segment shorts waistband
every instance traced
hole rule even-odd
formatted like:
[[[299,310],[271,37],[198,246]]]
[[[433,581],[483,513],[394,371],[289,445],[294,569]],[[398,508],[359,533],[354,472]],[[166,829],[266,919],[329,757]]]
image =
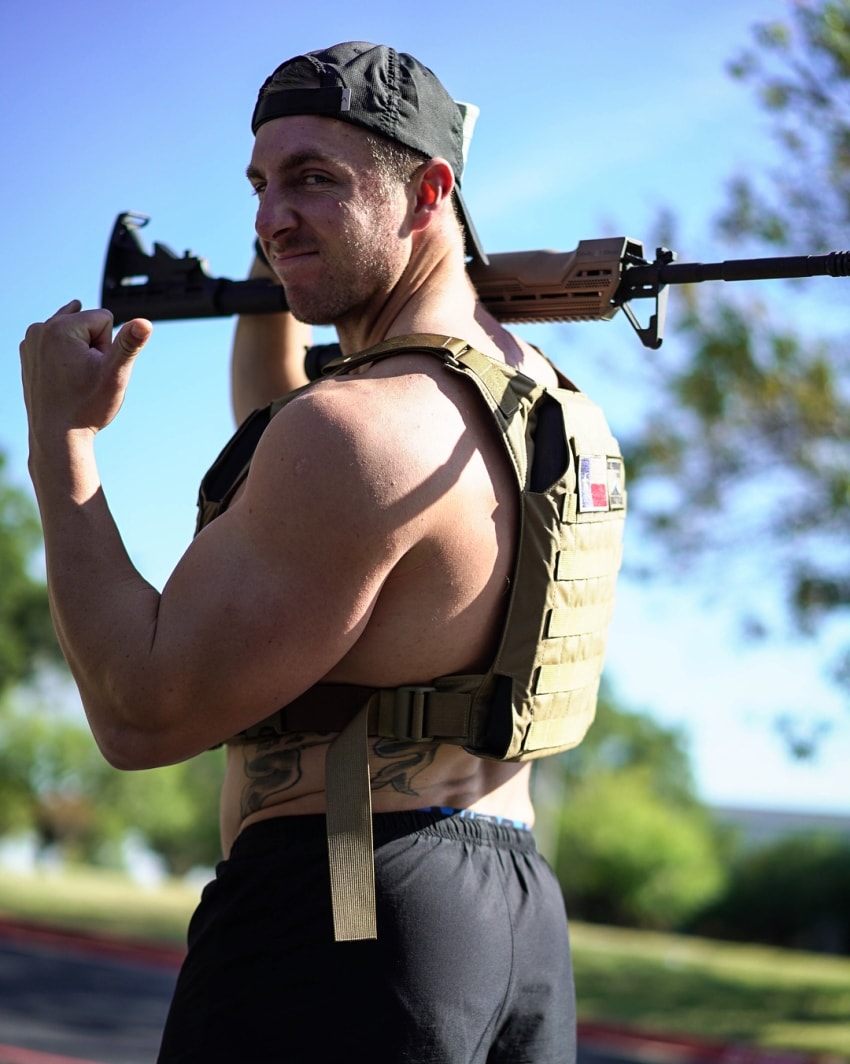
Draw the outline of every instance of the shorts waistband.
[[[413,810],[372,814],[375,847],[401,837],[418,833],[425,836],[469,841],[484,845],[500,845],[524,851],[536,849],[533,833],[526,825],[516,826],[513,821],[484,814],[469,815],[470,811],[435,807],[424,810]],[[319,841],[326,845],[326,819],[324,814],[303,815],[276,817],[254,823],[241,831],[234,844],[232,855],[249,856],[252,851],[258,851],[277,844],[282,846],[305,845]]]

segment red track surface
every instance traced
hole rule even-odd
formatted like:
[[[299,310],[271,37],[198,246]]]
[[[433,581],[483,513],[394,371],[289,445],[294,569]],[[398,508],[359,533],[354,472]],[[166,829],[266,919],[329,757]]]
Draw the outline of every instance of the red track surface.
[[[181,964],[185,951],[179,948],[126,939],[125,940],[93,934],[55,929],[38,924],[0,919],[0,938],[18,941],[27,941],[55,947],[73,949],[79,952],[110,956],[147,963],[154,963],[176,968]],[[0,1064],[6,1064],[1,1057]]]
[[[86,1061],[79,1058],[68,1058],[10,1046],[0,1045],[0,1064],[98,1064],[98,1062]]]

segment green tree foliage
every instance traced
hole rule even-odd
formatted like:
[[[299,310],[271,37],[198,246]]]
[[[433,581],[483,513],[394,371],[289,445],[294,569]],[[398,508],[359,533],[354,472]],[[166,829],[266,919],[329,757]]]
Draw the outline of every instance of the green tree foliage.
[[[557,871],[569,912],[575,917],[608,924],[668,930],[678,928],[719,893],[725,883],[717,837],[705,813],[695,805],[680,806],[669,802],[653,787],[651,771],[637,767],[593,775],[568,794],[561,815]]]
[[[0,698],[14,687],[31,679],[40,663],[60,661],[61,657],[51,622],[46,588],[43,582],[32,575],[31,564],[41,544],[39,524],[35,508],[29,497],[7,480],[5,456],[0,452]]]
[[[681,729],[663,726],[647,714],[621,707],[608,683],[602,682],[595,721],[580,745],[564,754],[558,760],[559,772],[567,788],[574,789],[597,776],[637,770],[646,774],[653,792],[670,804],[691,806],[698,803],[686,737]]]
[[[753,31],[754,44],[730,64],[731,75],[754,86],[759,100],[773,120],[774,135],[781,149],[781,165],[756,180],[750,175],[733,178],[730,188],[730,203],[719,224],[724,235],[735,242],[747,237],[782,247],[805,246],[811,251],[831,251],[839,234],[846,234],[850,225],[850,79],[850,4],[845,0],[803,0],[790,7],[790,19],[757,25]]]
[[[102,758],[86,726],[54,710],[7,708],[0,718],[0,835],[32,831],[40,850],[56,849],[68,860],[98,863],[105,858],[111,844],[115,852],[125,828],[117,801],[121,788],[121,778]]]
[[[197,867],[212,867],[221,857],[219,822],[219,798],[223,775],[223,750],[216,750],[176,765],[124,776],[120,801],[123,820],[163,862],[170,875],[180,877]]]
[[[122,865],[124,841],[131,834],[162,860],[168,873],[179,877],[197,866],[210,867],[220,858],[219,797],[223,768],[220,750],[177,765],[138,773],[118,772],[103,759],[86,724],[53,709],[14,707],[0,714],[0,836],[31,832],[40,851],[56,850],[65,860],[95,864]]]
[[[750,942],[761,942],[781,947],[850,954],[850,842],[837,834],[794,835],[740,856],[733,866],[728,887],[720,898],[695,918],[691,928],[699,934]]]
[[[716,589],[734,588],[750,635],[771,634],[777,618],[794,621],[801,633],[821,632],[824,621],[844,626],[850,617],[850,345],[823,332],[802,309],[809,305],[835,307],[847,301],[845,280],[820,279],[810,282],[788,282],[787,298],[756,299],[751,286],[728,290],[697,286],[678,295],[674,306],[685,308],[671,330],[677,341],[646,357],[653,406],[639,431],[624,442],[632,475],[634,519],[643,522],[668,571],[708,563]],[[732,74],[754,89],[776,134],[780,162],[775,168],[732,181],[729,204],[718,225],[719,238],[762,254],[823,252],[846,243],[850,209],[850,0],[802,0],[789,6],[787,19],[754,28],[754,45],[732,65]],[[850,658],[842,655],[831,664],[836,681],[850,681]],[[742,576],[747,573],[753,594],[747,599]],[[775,599],[765,607],[765,588]]]
[[[718,894],[724,885],[723,842],[695,792],[689,756],[681,730],[663,727],[646,714],[620,708],[609,690],[603,690],[595,723],[579,747],[538,764],[535,786],[547,854],[558,876],[571,916],[591,921],[659,929],[676,929]]]

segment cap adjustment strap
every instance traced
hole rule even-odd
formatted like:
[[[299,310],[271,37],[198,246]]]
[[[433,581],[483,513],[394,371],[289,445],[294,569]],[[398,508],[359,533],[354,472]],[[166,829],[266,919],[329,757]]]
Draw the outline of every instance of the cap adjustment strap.
[[[263,96],[258,102],[252,124],[254,132],[263,124],[272,119],[294,115],[333,115],[350,111],[351,107],[351,88],[332,87],[276,90]]]

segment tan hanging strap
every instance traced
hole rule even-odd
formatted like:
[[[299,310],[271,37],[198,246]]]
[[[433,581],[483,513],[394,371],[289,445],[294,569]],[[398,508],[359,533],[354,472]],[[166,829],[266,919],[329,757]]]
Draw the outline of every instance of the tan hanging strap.
[[[354,716],[329,747],[326,764],[326,799],[328,847],[335,941],[347,941],[377,938],[375,880],[368,745],[369,708],[367,704]]]
[[[408,686],[396,689],[338,688],[347,693],[349,705],[356,704],[358,709],[329,747],[326,763],[326,811],[332,906],[335,941],[350,941],[377,937],[373,832],[372,827],[368,736],[377,733],[408,741],[426,741],[437,736],[457,739],[468,734],[472,697],[463,693],[439,692],[429,687]],[[312,728],[318,726],[314,718]]]

